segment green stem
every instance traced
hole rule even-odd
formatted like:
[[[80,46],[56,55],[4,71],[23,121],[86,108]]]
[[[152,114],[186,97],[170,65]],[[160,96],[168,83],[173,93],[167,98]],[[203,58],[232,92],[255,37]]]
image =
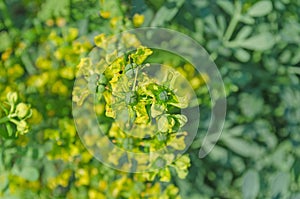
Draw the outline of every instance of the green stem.
[[[132,89],[132,91],[136,91],[135,90],[137,79],[138,72],[138,68],[137,66],[136,70],[134,82]]]
[[[226,31],[224,35],[224,41],[229,41],[239,21],[240,16],[241,12],[241,5],[239,1],[240,0],[237,0],[235,5],[236,9],[232,18]]]

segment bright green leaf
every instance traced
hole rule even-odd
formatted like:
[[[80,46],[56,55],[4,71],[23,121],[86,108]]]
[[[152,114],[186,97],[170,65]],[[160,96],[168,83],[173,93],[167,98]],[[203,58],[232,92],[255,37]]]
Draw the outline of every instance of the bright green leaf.
[[[252,37],[249,38],[239,43],[241,47],[251,50],[255,50],[259,51],[259,50],[261,51],[270,49],[274,46],[275,42],[275,38],[274,37],[271,33],[265,32],[266,33],[261,33]]]
[[[264,1],[259,1],[252,6],[248,11],[247,14],[253,17],[260,17],[264,16],[268,14],[272,11],[273,7],[272,2],[269,0],[262,0]]]
[[[248,170],[245,174],[243,178],[243,184],[242,188],[243,196],[244,199],[252,199],[256,198],[259,192],[260,186],[259,175],[257,171],[253,170]]]
[[[290,182],[290,174],[288,173],[282,172],[278,174],[269,180],[271,180],[271,189],[272,197],[275,197],[279,195],[280,194],[283,198],[288,191],[289,186]]]
[[[39,172],[36,168],[32,167],[24,167],[19,174],[19,176],[29,181],[34,181],[38,180],[39,176]]]
[[[256,157],[258,158],[262,153],[263,152],[259,146],[255,143],[251,143],[241,138],[226,136],[228,137],[223,136],[222,139],[226,146],[227,147],[234,152],[244,157]]]
[[[240,61],[243,62],[247,62],[249,61],[251,57],[250,55],[246,50],[242,49],[237,49],[235,53],[234,52],[234,56]]]

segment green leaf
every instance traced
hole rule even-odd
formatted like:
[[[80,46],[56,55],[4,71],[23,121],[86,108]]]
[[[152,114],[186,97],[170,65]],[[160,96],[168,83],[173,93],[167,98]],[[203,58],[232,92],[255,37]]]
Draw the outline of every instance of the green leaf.
[[[271,177],[271,189],[272,197],[278,197],[280,195],[283,199],[288,190],[290,182],[290,174],[285,172],[279,172],[275,177],[274,175],[272,179]]]
[[[8,177],[7,173],[4,173],[0,174],[0,194],[2,190],[3,191],[7,186],[9,181],[8,182]]]
[[[10,47],[12,42],[11,43],[11,39],[8,33],[3,31],[4,32],[0,32],[0,44],[1,42],[0,48],[0,52],[4,51],[5,50]]]
[[[253,17],[260,17],[264,16],[268,14],[272,11],[273,7],[272,2],[269,0],[262,0],[264,1],[259,1],[256,3],[251,7],[250,8],[247,13],[249,15]]]
[[[227,14],[232,15],[233,15],[235,8],[234,10],[234,5],[229,1],[219,0],[215,3],[217,3],[219,7],[223,9]]]
[[[34,181],[38,180],[39,177],[39,173],[38,169],[37,169],[33,167],[27,166],[29,167],[24,167],[19,174],[19,176],[29,181]]]
[[[54,16],[57,17],[65,17],[69,15],[69,7],[70,1],[68,0],[64,0],[56,1],[48,0],[43,3],[39,12],[38,13],[38,18],[42,20],[46,20]]]
[[[6,123],[6,127],[7,131],[9,137],[13,135],[13,128],[10,123]]]
[[[250,35],[253,30],[254,29],[250,26],[245,26],[241,28],[241,30],[237,33],[236,40],[243,40],[247,38],[249,35],[250,37]]]
[[[274,45],[275,44],[275,40],[274,36],[270,33],[266,32],[264,32],[249,38],[239,43],[241,47],[251,50],[255,50],[260,51],[271,49]]]
[[[255,23],[255,19],[253,17],[246,15],[242,15],[239,17],[239,21],[246,24],[251,25],[253,25]]]
[[[234,54],[234,55],[239,61],[243,62],[247,62],[249,61],[251,57],[250,55],[246,50],[242,49],[237,49]]]
[[[259,175],[257,171],[253,170],[248,170],[245,174],[243,178],[243,184],[242,188],[243,198],[246,199],[252,199],[256,198],[259,192],[260,186]]]
[[[257,96],[252,95],[245,93],[240,95],[239,104],[241,110],[244,115],[250,118],[252,118],[256,116],[258,114],[263,110],[264,103],[262,99],[257,97]]]
[[[178,0],[174,1],[175,0],[169,0],[158,10],[151,24],[151,26],[160,26],[164,25],[164,23],[169,21],[172,20],[177,13],[179,9],[183,4],[186,1],[182,0]]]
[[[241,138],[228,136],[224,136],[220,138],[222,139],[222,140],[226,146],[227,147],[234,152],[244,157],[249,157],[253,158],[254,157],[258,158],[262,153],[263,152],[261,148],[256,144],[255,143],[251,143]]]

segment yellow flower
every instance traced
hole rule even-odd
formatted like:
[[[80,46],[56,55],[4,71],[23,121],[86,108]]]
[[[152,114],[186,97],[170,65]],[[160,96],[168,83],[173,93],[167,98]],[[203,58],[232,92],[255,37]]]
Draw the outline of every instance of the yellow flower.
[[[90,189],[88,192],[89,199],[106,199],[105,195],[104,195],[98,191],[94,189]]]
[[[58,27],[62,27],[65,26],[66,22],[66,20],[65,19],[60,17],[61,18],[57,18],[56,20],[56,24]]]
[[[67,86],[62,83],[62,81],[56,81],[52,87],[52,92],[58,94],[62,95],[66,95],[68,94],[68,90],[69,90]]]
[[[100,11],[100,16],[104,18],[104,19],[108,19],[111,15],[112,14],[108,11]]]
[[[68,31],[67,41],[68,39],[68,41],[72,41],[72,40],[76,39],[79,33],[78,29],[74,28],[70,28]]]
[[[54,20],[53,19],[49,19],[45,22],[47,26],[52,27],[54,24]]]
[[[70,67],[63,67],[59,72],[60,76],[66,79],[73,80],[74,78],[74,74],[75,76],[74,72],[74,68]]]
[[[94,157],[87,151],[81,153],[81,158],[83,163],[87,163]]]
[[[45,88],[44,87],[47,83],[49,79],[49,75],[48,73],[44,73],[40,75],[34,75],[29,77],[27,81],[27,83],[30,87],[31,86],[41,89],[40,91],[43,91]]]
[[[6,61],[10,56],[12,52],[12,49],[10,48],[8,49],[2,54],[1,59],[4,61]]]
[[[24,71],[23,67],[19,64],[16,64],[12,66],[13,67],[8,68],[7,73],[8,76],[12,77],[17,78],[21,77],[24,73]]]
[[[72,51],[73,49],[74,53],[81,54],[79,53],[84,53],[85,51],[84,45],[77,41],[74,41],[72,47]]]
[[[102,180],[101,180],[98,185],[99,190],[103,191],[107,189],[107,182]]]
[[[144,22],[144,15],[136,14],[133,16],[133,23],[135,27],[140,27]]]
[[[35,63],[38,68],[40,69],[47,70],[51,69],[52,65],[50,60],[46,59],[43,57],[38,57]]]
[[[103,45],[103,43],[105,39],[105,36],[102,32],[102,34],[95,36],[94,39],[95,44],[99,47],[102,47]]]
[[[84,169],[79,169],[78,171],[77,169],[76,176],[77,180],[75,184],[76,184],[77,187],[79,187],[83,185],[89,185],[90,179],[88,172]]]
[[[31,124],[39,124],[43,119],[43,118],[42,114],[37,111],[37,109],[32,109],[32,114],[31,118],[28,119],[28,122]]]
[[[112,28],[115,28],[119,25],[117,24],[121,24],[118,22],[121,22],[121,18],[119,17],[114,17],[110,20],[110,24]]]

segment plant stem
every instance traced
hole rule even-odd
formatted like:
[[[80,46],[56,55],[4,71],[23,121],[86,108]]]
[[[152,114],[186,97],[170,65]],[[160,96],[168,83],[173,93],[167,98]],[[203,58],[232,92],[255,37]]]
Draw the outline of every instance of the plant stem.
[[[135,90],[137,79],[138,72],[138,68],[137,66],[136,70],[134,82],[132,89],[132,91],[136,91]]]
[[[226,31],[224,35],[224,41],[229,41],[239,21],[239,19],[241,12],[241,3],[237,0],[235,4],[236,9],[232,18]]]

